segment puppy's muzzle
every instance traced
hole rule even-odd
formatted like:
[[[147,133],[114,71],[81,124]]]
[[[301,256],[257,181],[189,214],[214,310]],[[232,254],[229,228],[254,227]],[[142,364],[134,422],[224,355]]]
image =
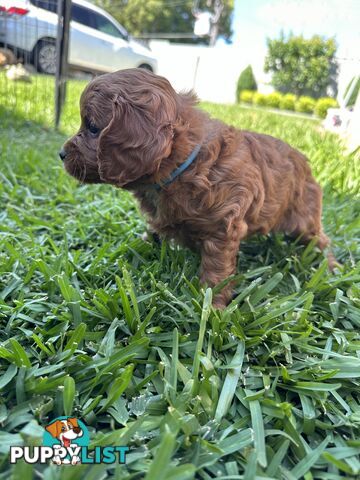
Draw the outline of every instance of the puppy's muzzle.
[[[62,148],[59,153],[59,156],[62,161],[65,161],[65,159],[67,155],[67,153],[64,148]]]

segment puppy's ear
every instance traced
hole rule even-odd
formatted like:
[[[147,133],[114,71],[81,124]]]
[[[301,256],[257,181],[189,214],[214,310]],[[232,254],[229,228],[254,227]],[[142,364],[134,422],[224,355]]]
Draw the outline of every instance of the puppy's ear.
[[[102,180],[120,187],[136,180],[146,175],[154,175],[158,171],[161,161],[170,155],[173,141],[173,129],[171,123],[162,121],[158,117],[157,112],[152,110],[133,103],[122,96],[117,96],[113,103],[112,116],[110,122],[100,135],[98,149],[98,161],[99,173]]]
[[[61,431],[61,422],[57,420],[49,425],[48,424],[45,428],[54,438],[58,438],[59,435]]]
[[[196,93],[192,90],[187,90],[185,91],[181,91],[178,95],[183,106],[187,107],[189,106],[193,106],[199,103],[199,99]]]
[[[74,427],[78,427],[78,425],[79,427],[78,422],[76,418],[68,418],[68,422],[70,422],[70,424]]]

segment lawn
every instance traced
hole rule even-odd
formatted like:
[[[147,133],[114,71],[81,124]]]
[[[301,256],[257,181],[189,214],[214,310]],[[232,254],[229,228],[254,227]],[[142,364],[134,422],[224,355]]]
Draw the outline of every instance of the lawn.
[[[232,106],[202,105],[210,114],[236,126],[276,135],[304,152],[309,157],[315,175],[324,188],[324,224],[342,268],[330,275],[324,257],[313,247],[289,242],[281,236],[254,237],[243,244],[239,257],[239,273],[236,277],[237,297],[223,313],[211,308],[211,291],[202,292],[197,275],[200,257],[185,249],[145,242],[141,238],[146,224],[130,194],[107,186],[81,186],[65,174],[56,155],[64,139],[75,130],[78,120],[77,100],[83,84],[71,83],[60,134],[40,125],[51,118],[51,97],[42,93],[35,106],[40,123],[27,121],[32,107],[30,86],[26,93],[27,103],[15,102],[12,92],[0,96],[0,348],[0,479],[9,479],[9,445],[41,445],[44,424],[61,415],[72,415],[85,421],[91,435],[91,445],[129,445],[127,465],[65,467],[16,464],[13,478],[76,479],[99,480],[111,474],[118,479],[174,480],[207,479],[359,479],[360,471],[360,234],[359,167],[354,158],[344,155],[336,137],[324,133],[316,121],[294,119]]]

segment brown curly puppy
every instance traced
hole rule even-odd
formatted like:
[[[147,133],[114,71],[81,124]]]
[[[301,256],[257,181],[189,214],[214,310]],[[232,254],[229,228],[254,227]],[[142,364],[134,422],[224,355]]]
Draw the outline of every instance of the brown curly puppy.
[[[178,242],[201,253],[201,281],[210,286],[214,286],[235,272],[240,241],[251,234],[282,231],[307,243],[315,237],[319,248],[323,250],[331,242],[323,232],[321,223],[322,197],[321,189],[312,176],[306,157],[286,143],[270,136],[236,129],[210,117],[203,111],[196,108],[196,97],[193,93],[177,94],[166,79],[141,69],[130,69],[100,76],[88,84],[81,97],[81,126],[79,132],[67,141],[60,154],[67,171],[82,182],[95,183],[108,183],[132,191],[146,214],[151,228],[161,236],[172,238]],[[224,307],[232,296],[230,283],[214,299],[214,306]],[[330,269],[334,266],[335,258],[329,253]]]

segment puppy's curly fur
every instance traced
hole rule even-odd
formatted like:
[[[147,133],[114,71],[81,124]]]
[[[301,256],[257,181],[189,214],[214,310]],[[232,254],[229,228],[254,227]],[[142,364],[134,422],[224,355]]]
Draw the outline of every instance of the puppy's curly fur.
[[[201,252],[201,282],[213,286],[233,274],[236,268],[236,260],[241,240],[254,233],[266,234],[271,231],[282,231],[305,242],[315,239],[320,250],[329,245],[329,239],[323,232],[321,223],[322,197],[321,189],[312,176],[306,157],[286,143],[270,136],[236,129],[210,117],[195,107],[197,99],[193,93],[177,94],[166,79],[141,69],[129,69],[99,76],[88,85],[81,96],[81,126],[79,132],[64,145],[64,161],[66,170],[80,181],[91,183],[108,183],[132,191],[148,218],[151,228],[161,236],[172,238],[181,244]],[[167,178],[173,170],[184,162],[199,143],[201,149],[195,161],[172,183],[158,191],[152,185]],[[214,299],[215,307],[224,307],[232,296],[230,283]],[[331,268],[336,259],[329,253],[329,262]]]

